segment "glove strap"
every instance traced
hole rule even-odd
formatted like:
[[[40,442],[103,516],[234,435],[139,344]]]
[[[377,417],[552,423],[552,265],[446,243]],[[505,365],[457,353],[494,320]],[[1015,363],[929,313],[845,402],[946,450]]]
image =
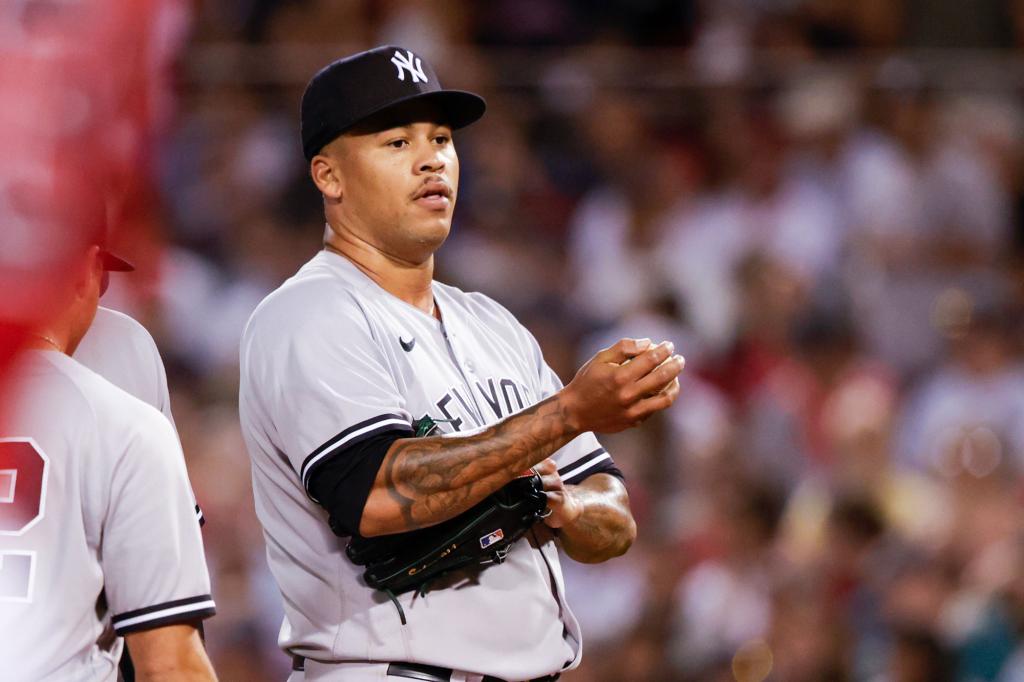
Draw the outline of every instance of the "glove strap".
[[[399,614],[401,622],[403,626],[407,625],[407,619],[404,610],[393,591],[389,589],[384,589],[383,591],[389,598],[396,608]]]

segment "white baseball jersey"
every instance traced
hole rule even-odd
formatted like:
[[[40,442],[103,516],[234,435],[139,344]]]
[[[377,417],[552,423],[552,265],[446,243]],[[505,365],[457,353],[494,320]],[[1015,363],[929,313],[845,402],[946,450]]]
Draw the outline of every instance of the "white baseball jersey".
[[[441,420],[440,429],[448,435],[483,428],[560,390],[560,382],[544,361],[536,341],[508,311],[490,299],[435,282],[432,289],[444,323],[387,293],[341,256],[322,250],[256,309],[244,333],[241,348],[240,420],[252,460],[256,510],[265,532],[269,564],[283,595],[286,615],[279,644],[291,653],[322,661],[381,661],[422,663],[512,679],[528,679],[576,666],[582,651],[578,624],[563,596],[562,575],[552,533],[538,526],[536,542],[525,538],[513,546],[505,563],[485,568],[476,579],[420,596],[399,595],[409,623],[403,627],[393,603],[363,583],[360,569],[343,553],[347,540],[331,534],[327,512],[310,498],[307,486],[316,469],[367,438],[386,431],[412,435],[412,422],[426,416]],[[572,484],[611,466],[611,458],[589,432],[577,438],[554,454],[563,478]]]
[[[0,427],[0,658],[4,682],[116,680],[119,648],[98,643],[109,614],[117,635],[207,616],[214,614],[207,568],[180,447],[171,424],[152,407],[131,396],[67,356],[53,351],[27,352],[16,371],[17,401],[6,409]]]
[[[73,354],[74,359],[133,396],[155,407],[173,423],[165,368],[154,340],[145,327],[128,315],[100,306],[92,324]]]
[[[126,314],[100,306],[97,311],[94,321],[73,354],[74,359],[131,395],[156,408],[174,425],[165,368],[155,341],[144,326]],[[201,525],[206,521],[198,504],[194,504],[196,516]]]

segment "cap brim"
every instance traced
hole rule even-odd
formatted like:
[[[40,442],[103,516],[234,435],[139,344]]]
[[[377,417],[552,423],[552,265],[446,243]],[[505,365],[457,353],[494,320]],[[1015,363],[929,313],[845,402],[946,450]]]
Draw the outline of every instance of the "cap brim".
[[[441,90],[436,92],[424,93],[397,100],[382,108],[377,113],[395,108],[414,101],[428,102],[437,106],[441,110],[447,124],[456,129],[470,125],[482,117],[486,109],[486,103],[483,98],[471,92],[459,90]]]
[[[392,100],[366,112],[359,118],[335,128],[329,128],[322,131],[304,146],[304,154],[309,161],[331,142],[347,132],[364,128],[384,130],[410,121],[421,116],[421,112],[409,112],[409,120],[404,119],[402,109],[414,103],[427,103],[435,107],[443,121],[454,129],[465,127],[482,117],[486,109],[486,102],[482,97],[470,92],[458,90],[440,90],[413,94],[402,98]]]
[[[441,90],[430,92],[420,93],[394,100],[368,112],[360,118],[341,129],[320,146],[321,148],[341,135],[354,129],[360,129],[365,127],[386,129],[406,122],[402,114],[402,109],[414,104],[426,103],[436,108],[443,122],[455,129],[463,128],[480,119],[486,110],[486,102],[482,97],[470,92],[458,90]]]
[[[108,271],[125,272],[135,271],[135,267],[127,261],[115,255],[108,251],[101,249],[100,254],[104,270]]]

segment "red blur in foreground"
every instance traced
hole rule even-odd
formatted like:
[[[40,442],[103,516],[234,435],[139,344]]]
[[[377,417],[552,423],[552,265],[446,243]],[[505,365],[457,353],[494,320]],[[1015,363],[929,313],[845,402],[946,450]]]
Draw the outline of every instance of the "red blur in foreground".
[[[181,0],[100,0],[78,3],[25,3],[0,17],[0,42],[5,48],[0,64],[0,221],[0,383],[0,396],[4,395],[6,371],[34,328],[55,314],[75,257],[104,230],[115,247],[137,259],[155,239],[154,223],[147,208],[152,190],[148,159],[155,131],[168,116],[166,66],[182,36],[188,9]]]

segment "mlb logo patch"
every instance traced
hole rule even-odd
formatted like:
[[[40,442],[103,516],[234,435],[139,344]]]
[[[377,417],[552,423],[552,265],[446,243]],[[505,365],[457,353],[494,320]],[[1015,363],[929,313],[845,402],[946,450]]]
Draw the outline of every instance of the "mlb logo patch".
[[[503,530],[499,528],[495,531],[479,539],[481,548],[484,549],[496,543],[504,538]]]

